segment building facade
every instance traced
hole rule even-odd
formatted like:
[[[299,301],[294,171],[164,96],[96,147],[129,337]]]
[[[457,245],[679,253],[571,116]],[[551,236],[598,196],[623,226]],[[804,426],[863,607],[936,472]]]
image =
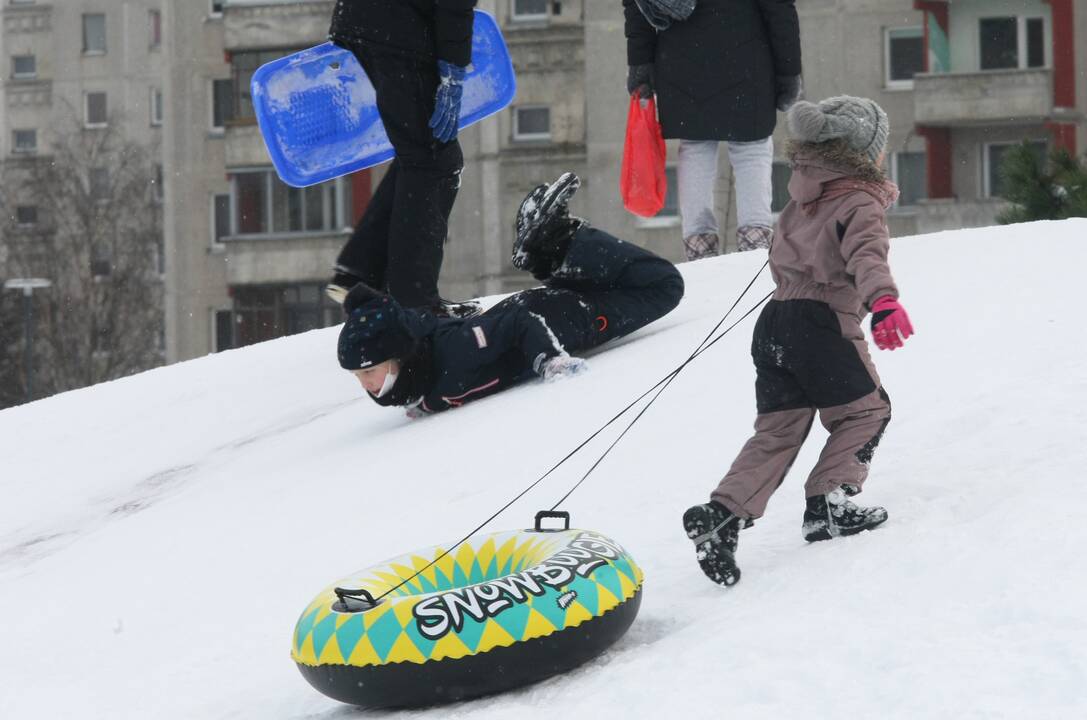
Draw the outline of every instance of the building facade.
[[[337,322],[339,313],[319,292],[339,249],[384,171],[381,167],[305,190],[290,189],[276,178],[253,118],[247,87],[254,70],[264,62],[324,40],[333,3],[329,0],[197,0],[164,5],[165,102],[164,163],[166,171],[167,349],[170,361]],[[1077,48],[1087,36],[1087,9],[1083,0],[805,0],[799,4],[807,97],[816,99],[844,93],[875,98],[893,121],[887,169],[903,190],[889,221],[897,235],[992,223],[1001,207],[999,165],[1008,144],[1024,140],[1076,150],[1087,147],[1087,50]],[[573,168],[585,181],[571,208],[602,227],[675,260],[683,258],[673,169],[675,146],[669,148],[670,193],[664,210],[654,219],[635,218],[622,209],[618,189],[628,99],[621,4],[583,0],[480,0],[478,7],[499,19],[515,65],[519,87],[511,108],[460,133],[466,164],[451,223],[442,277],[442,294],[452,299],[511,291],[531,284],[531,279],[513,269],[508,258],[517,202],[534,186]],[[718,183],[718,214],[727,248],[734,247],[734,187],[725,152],[721,156]],[[775,135],[774,206],[784,207],[789,172],[783,126]]]

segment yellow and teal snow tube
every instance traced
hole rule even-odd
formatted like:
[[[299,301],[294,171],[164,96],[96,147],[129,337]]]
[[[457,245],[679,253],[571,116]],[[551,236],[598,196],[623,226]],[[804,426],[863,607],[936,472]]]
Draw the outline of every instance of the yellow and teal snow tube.
[[[638,612],[644,575],[621,545],[595,532],[573,529],[556,530],[541,530],[538,516],[535,530],[501,532],[472,538],[447,556],[442,546],[419,550],[359,572],[322,591],[303,612],[295,628],[291,655],[305,678],[318,690],[337,701],[367,707],[406,707],[432,705],[489,694],[528,684],[570,669],[598,655],[626,632]],[[433,565],[399,587],[407,579],[436,559]]]

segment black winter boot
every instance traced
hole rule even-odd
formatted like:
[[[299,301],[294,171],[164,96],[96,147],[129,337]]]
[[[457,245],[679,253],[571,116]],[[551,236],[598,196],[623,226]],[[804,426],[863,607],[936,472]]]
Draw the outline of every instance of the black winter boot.
[[[336,303],[342,306],[349,291],[357,284],[362,281],[358,277],[337,268],[333,278],[325,288],[325,292],[328,297]]]
[[[843,488],[839,488],[829,493],[808,498],[802,528],[804,539],[809,542],[828,540],[835,537],[852,535],[875,527],[886,521],[888,517],[887,511],[881,507],[860,507],[847,498],[852,494]]]
[[[466,301],[456,302],[443,299],[439,299],[439,301],[434,305],[420,309],[428,311],[438,318],[467,319],[480,315],[482,311],[482,305],[475,301]]]
[[[545,279],[562,264],[574,234],[584,225],[584,221],[570,216],[566,205],[580,186],[580,180],[576,174],[567,171],[550,185],[540,185],[527,195],[519,207],[516,222],[516,236],[512,250],[512,263],[516,268],[530,272],[539,279]]]
[[[683,524],[687,535],[695,545],[697,559],[702,570],[713,582],[726,586],[731,586],[738,582],[741,574],[735,559],[739,530],[746,525],[744,519],[734,515],[721,504],[713,501],[705,504],[693,506],[686,511],[683,518]]]

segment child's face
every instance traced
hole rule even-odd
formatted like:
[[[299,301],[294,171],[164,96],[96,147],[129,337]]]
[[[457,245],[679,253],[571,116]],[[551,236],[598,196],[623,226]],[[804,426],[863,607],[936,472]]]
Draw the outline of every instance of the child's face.
[[[352,371],[357,378],[364,389],[372,395],[378,396],[383,387],[387,377],[390,373],[397,374],[399,369],[399,362],[393,358],[376,365],[366,368]]]

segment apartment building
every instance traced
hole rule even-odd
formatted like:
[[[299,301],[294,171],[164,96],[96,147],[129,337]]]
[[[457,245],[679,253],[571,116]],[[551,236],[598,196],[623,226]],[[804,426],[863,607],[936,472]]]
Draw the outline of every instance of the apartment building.
[[[305,190],[289,189],[276,178],[253,119],[247,88],[253,72],[263,62],[324,41],[332,0],[193,0],[164,7],[166,71],[167,252],[170,264],[167,286],[168,357],[174,361],[339,321],[338,311],[319,292],[337,252],[385,170],[380,167]],[[1009,144],[1028,138],[1042,147],[1086,148],[1087,51],[1075,51],[1087,34],[1087,8],[1082,0],[806,0],[799,2],[807,95],[811,98],[848,94],[870,96],[887,109],[893,123],[887,169],[903,190],[889,221],[896,235],[992,223],[1001,206],[999,162]],[[585,181],[571,208],[599,226],[677,261],[682,258],[672,143],[669,148],[670,193],[663,211],[656,218],[636,218],[622,210],[618,186],[627,109],[625,46],[621,3],[583,0],[480,0],[478,7],[499,19],[517,71],[518,92],[510,108],[460,134],[466,161],[460,193],[451,221],[442,279],[443,295],[455,299],[514,290],[533,283],[508,263],[516,205],[532,186],[573,168]],[[727,247],[734,247],[734,187],[725,152],[721,156],[718,186],[718,213]],[[778,127],[773,207],[785,206],[789,173],[783,128]]]
[[[162,21],[161,0],[66,0],[62,4],[33,0],[8,0],[0,10],[0,56],[5,64],[0,79],[0,162],[4,162],[9,186],[4,189],[19,232],[32,235],[40,222],[36,199],[19,191],[19,170],[46,157],[57,133],[79,131],[94,132],[116,125],[117,135],[146,148],[156,148],[161,143],[164,121]]]

